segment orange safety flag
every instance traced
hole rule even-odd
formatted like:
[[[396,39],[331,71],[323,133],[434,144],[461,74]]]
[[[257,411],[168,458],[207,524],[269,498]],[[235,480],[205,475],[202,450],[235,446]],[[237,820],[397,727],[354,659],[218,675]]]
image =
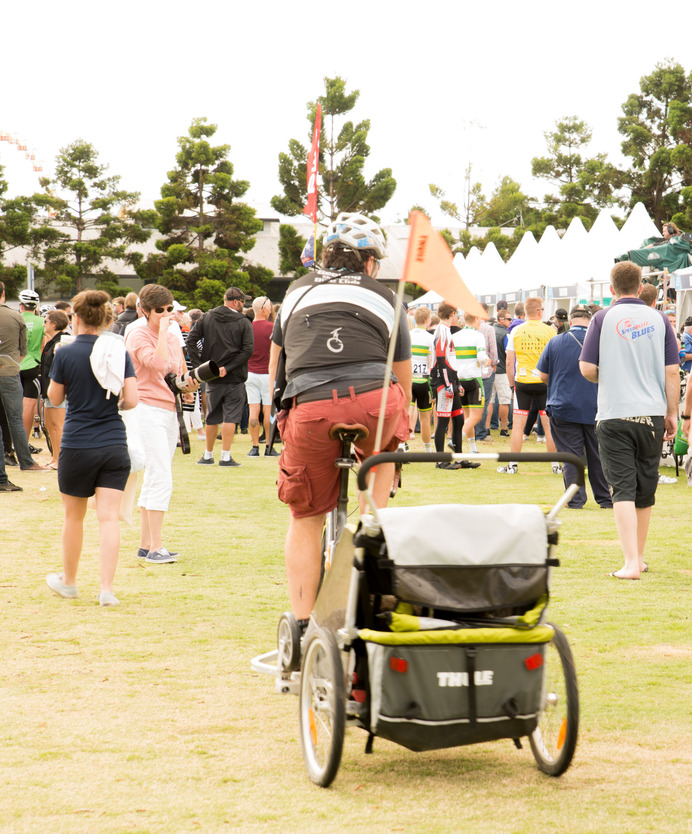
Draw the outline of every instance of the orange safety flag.
[[[410,233],[402,281],[415,283],[424,288],[436,292],[447,302],[487,321],[488,314],[467,287],[455,267],[452,254],[443,237],[432,226],[428,217],[420,211],[412,211],[409,218]]]

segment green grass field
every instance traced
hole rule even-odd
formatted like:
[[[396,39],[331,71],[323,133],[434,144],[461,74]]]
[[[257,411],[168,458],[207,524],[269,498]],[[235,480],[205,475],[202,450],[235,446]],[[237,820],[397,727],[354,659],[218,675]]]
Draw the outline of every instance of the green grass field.
[[[287,606],[282,547],[289,512],[276,498],[277,459],[248,459],[249,441],[240,436],[233,448],[242,468],[197,467],[202,445],[194,439],[192,456],[174,458],[175,495],[165,525],[164,543],[183,555],[178,564],[153,566],[137,561],[138,529],[124,526],[115,590],[122,604],[113,610],[98,607],[98,535],[94,512],[88,514],[77,601],[64,601],[48,591],[44,575],[60,568],[61,507],[55,474],[8,472],[25,492],[0,496],[2,642],[0,781],[0,832],[206,832],[227,831],[327,832],[347,830],[422,832],[680,832],[692,829],[692,550],[690,492],[683,473],[677,484],[659,488],[647,553],[650,570],[639,582],[618,581],[605,575],[622,564],[611,514],[590,501],[584,511],[564,511],[549,617],[566,631],[577,663],[582,710],[579,742],[572,767],[558,780],[539,773],[528,746],[518,752],[510,741],[418,754],[378,739],[372,756],[364,756],[365,733],[348,729],[341,768],[331,789],[314,788],[304,770],[298,737],[297,698],[274,694],[272,678],[251,671],[251,657],[274,647],[277,620]],[[444,472],[422,464],[407,467],[397,505],[441,502],[536,503],[547,509],[560,495],[562,480],[542,464],[523,465],[518,477],[500,476],[488,462],[476,471]],[[505,450],[497,439],[483,450]],[[543,451],[530,440],[526,449]]]

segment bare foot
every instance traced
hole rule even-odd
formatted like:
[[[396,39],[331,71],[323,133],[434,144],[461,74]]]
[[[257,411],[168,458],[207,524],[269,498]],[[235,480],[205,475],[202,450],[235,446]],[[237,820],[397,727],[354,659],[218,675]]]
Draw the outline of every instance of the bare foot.
[[[47,467],[45,467],[35,462],[32,466],[25,468],[24,468],[20,471],[47,471]]]
[[[606,574],[608,576],[613,577],[619,579],[636,580],[640,579],[640,575],[638,574],[635,575],[630,573],[626,573],[624,568],[620,569],[620,570]]]

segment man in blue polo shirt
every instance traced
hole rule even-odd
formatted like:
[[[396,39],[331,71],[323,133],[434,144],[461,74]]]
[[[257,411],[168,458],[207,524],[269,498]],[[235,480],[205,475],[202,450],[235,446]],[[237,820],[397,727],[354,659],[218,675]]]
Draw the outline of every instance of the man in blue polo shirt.
[[[668,318],[660,311],[650,308],[638,297],[641,290],[641,269],[634,262],[618,262],[611,271],[611,290],[617,300],[612,306],[596,313],[588,330],[580,358],[580,369],[587,379],[598,384],[597,434],[603,470],[611,492],[616,526],[625,561],[624,567],[609,574],[618,579],[638,579],[648,568],[644,558],[644,551],[658,480],[658,466],[663,438],[672,439],[676,434],[679,393],[679,361],[677,339]]]
[[[586,453],[589,480],[595,500],[603,508],[612,508],[612,502],[601,464],[595,428],[596,419],[598,386],[584,378],[579,369],[579,358],[592,314],[588,307],[577,306],[571,309],[569,328],[548,342],[537,364],[537,369],[542,380],[547,383],[547,412],[549,416],[551,432],[557,451],[575,454],[579,459]],[[566,506],[575,509],[581,509],[587,501],[586,489],[583,485]],[[562,468],[565,488],[576,482],[576,468],[571,464],[565,463]]]

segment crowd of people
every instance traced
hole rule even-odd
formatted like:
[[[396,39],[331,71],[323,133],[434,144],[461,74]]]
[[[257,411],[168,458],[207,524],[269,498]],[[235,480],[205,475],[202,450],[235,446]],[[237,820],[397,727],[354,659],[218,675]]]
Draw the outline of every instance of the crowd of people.
[[[112,588],[119,548],[119,518],[128,517],[126,491],[141,468],[144,472],[139,501],[141,536],[137,557],[152,565],[176,562],[180,554],[164,544],[163,522],[173,494],[172,460],[183,431],[196,430],[208,449],[198,463],[213,463],[212,451],[220,424],[222,444],[220,467],[241,465],[230,457],[230,446],[237,423],[251,432],[253,447],[249,456],[259,456],[259,441],[267,442],[270,433],[269,346],[276,308],[265,295],[245,309],[249,297],[237,287],[228,288],[223,305],[203,314],[201,310],[186,310],[166,287],[149,283],[139,293],[113,299],[98,290],[83,292],[70,301],[40,306],[40,296],[33,290],[21,291],[18,312],[6,304],[4,286],[0,283],[0,434],[4,453],[0,461],[0,492],[22,492],[7,476],[13,466],[29,472],[56,471],[64,513],[61,572],[47,575],[47,584],[57,595],[74,599],[78,594],[76,579],[82,545],[84,516],[91,500],[96,510],[101,540],[101,605],[118,605]],[[218,376],[203,387],[187,372],[212,357],[218,364]],[[43,450],[31,444],[35,425],[44,429],[52,455],[45,466],[32,458]],[[265,456],[276,457],[279,453],[266,445]]]
[[[304,629],[320,582],[322,520],[338,501],[339,471],[334,465],[341,443],[330,431],[336,423],[357,424],[362,430],[354,449],[360,460],[373,453],[380,402],[385,402],[380,451],[396,449],[420,433],[424,449],[471,454],[437,467],[449,471],[477,468],[478,443],[492,442],[491,428],[518,454],[533,427],[548,453],[567,452],[586,458],[593,497],[602,508],[613,510],[626,564],[611,576],[636,580],[647,568],[643,554],[663,441],[676,432],[680,370],[692,367],[692,317],[677,337],[674,312],[658,310],[638,267],[630,262],[617,263],[611,277],[615,303],[605,310],[580,304],[543,321],[543,300],[532,296],[510,308],[500,300],[487,320],[442,301],[435,313],[426,308],[398,309],[394,294],[375,279],[387,246],[378,225],[360,214],[341,214],[325,233],[321,267],[292,283],[280,308],[263,295],[252,301],[240,287],[228,287],[221,305],[205,313],[179,305],[168,288],[155,284],[111,301],[103,291],[84,291],[72,300],[39,309],[40,299],[32,289],[21,292],[19,313],[6,306],[4,288],[0,283],[0,425],[5,453],[0,465],[0,492],[21,491],[8,479],[6,466],[34,472],[56,469],[64,511],[62,572],[48,575],[48,586],[61,597],[76,598],[83,523],[88,501],[93,495],[101,534],[101,605],[116,605],[113,583],[119,547],[118,520],[133,471],[145,470],[139,500],[141,535],[137,557],[151,564],[175,563],[181,554],[164,544],[163,522],[173,494],[172,459],[183,432],[194,430],[206,446],[198,465],[213,466],[215,441],[221,440],[220,468],[242,465],[230,453],[237,428],[251,432],[250,457],[277,456],[270,438],[276,427],[283,446],[279,462],[278,497],[291,508],[285,555],[291,608]],[[45,467],[34,461],[31,440],[39,402],[53,453]],[[372,471],[371,498],[378,507],[387,504],[394,465],[383,465]],[[552,464],[567,486],[576,481],[575,467]],[[394,340],[392,379],[383,393],[389,345]],[[582,509],[588,496],[581,486],[567,506]],[[202,385],[191,370],[206,365],[214,369]],[[519,475],[516,460],[498,468],[499,475]],[[273,399],[278,408],[275,428],[270,415]]]

